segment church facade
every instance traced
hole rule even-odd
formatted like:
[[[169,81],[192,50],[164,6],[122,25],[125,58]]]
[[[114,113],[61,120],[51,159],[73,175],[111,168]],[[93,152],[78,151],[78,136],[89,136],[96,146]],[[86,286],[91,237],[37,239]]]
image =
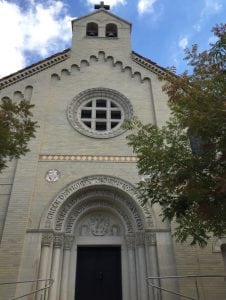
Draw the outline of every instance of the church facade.
[[[136,166],[137,158],[127,145],[126,138],[128,133],[122,126],[124,121],[136,114],[142,122],[156,124],[160,126],[165,123],[169,116],[167,97],[162,91],[162,82],[158,81],[158,76],[166,71],[156,64],[131,50],[131,24],[110,12],[102,4],[92,13],[72,21],[73,38],[71,48],[0,80],[1,98],[7,97],[19,101],[24,98],[35,104],[34,117],[38,121],[39,127],[35,138],[29,144],[30,152],[20,160],[10,162],[8,168],[0,175],[0,238],[1,242],[0,259],[0,282],[18,282],[17,284],[1,286],[0,299],[12,299],[39,290],[36,294],[28,295],[22,299],[43,300],[82,300],[86,299],[99,300],[170,300],[183,298],[152,287],[151,283],[195,299],[197,291],[193,280],[151,280],[147,277],[200,274],[224,274],[224,266],[221,250],[222,241],[212,240],[206,249],[177,244],[172,237],[173,225],[161,220],[159,207],[142,204],[135,184],[140,180]],[[211,281],[200,280],[198,290],[200,299],[226,299],[225,285],[223,280],[211,279]],[[45,289],[45,282],[36,282],[20,283],[27,280],[48,279],[54,279],[50,289]]]

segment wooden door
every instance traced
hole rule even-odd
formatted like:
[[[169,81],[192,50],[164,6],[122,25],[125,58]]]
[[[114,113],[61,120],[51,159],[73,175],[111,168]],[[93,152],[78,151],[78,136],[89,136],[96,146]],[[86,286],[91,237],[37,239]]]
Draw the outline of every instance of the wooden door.
[[[76,279],[75,300],[122,300],[122,293],[121,270],[121,247],[78,247]]]

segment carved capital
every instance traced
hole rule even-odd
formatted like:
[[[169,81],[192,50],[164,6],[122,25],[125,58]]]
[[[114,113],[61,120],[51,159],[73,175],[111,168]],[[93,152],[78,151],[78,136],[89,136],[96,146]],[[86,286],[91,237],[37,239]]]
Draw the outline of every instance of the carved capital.
[[[42,246],[46,246],[50,247],[53,241],[53,233],[51,232],[44,232],[46,233],[42,233],[42,242],[41,240]]]
[[[125,241],[126,241],[126,245],[128,250],[134,250],[135,248],[135,237],[133,236],[126,236]]]
[[[54,237],[53,243],[54,247],[55,247],[59,248],[63,246],[64,240],[64,236],[61,232],[61,234],[55,234]]]
[[[138,232],[136,234],[136,246],[140,246],[140,247],[145,245],[145,233],[142,231]]]
[[[152,232],[146,232],[145,234],[145,238],[146,244],[147,246],[156,245],[156,234]]]
[[[70,250],[73,244],[74,238],[74,236],[69,235],[65,235],[64,240],[64,249],[69,250]]]

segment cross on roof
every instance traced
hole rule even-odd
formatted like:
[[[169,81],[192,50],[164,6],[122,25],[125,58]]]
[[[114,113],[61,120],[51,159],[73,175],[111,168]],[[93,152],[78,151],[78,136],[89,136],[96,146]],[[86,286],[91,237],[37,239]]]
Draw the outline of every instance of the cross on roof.
[[[100,4],[98,4],[94,5],[94,8],[97,9],[101,9],[110,10],[110,5],[105,5],[103,0],[102,2],[101,0]]]

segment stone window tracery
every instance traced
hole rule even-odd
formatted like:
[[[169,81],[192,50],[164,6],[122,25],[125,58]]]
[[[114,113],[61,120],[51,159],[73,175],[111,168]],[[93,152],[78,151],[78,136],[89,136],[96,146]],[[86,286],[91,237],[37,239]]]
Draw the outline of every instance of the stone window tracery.
[[[104,131],[108,130],[108,131],[120,125],[123,119],[123,111],[121,107],[116,103],[111,100],[107,99],[95,99],[85,103],[85,104],[81,106],[80,110],[80,114],[81,120],[84,124],[86,126],[91,129],[95,131]]]
[[[125,96],[118,92],[114,90],[103,88],[93,88],[85,91],[76,96],[70,104],[68,108],[68,119],[71,124],[76,130],[85,135],[98,138],[109,138],[121,134],[124,130],[121,125],[127,119],[131,118],[133,111],[132,107],[129,100]]]

